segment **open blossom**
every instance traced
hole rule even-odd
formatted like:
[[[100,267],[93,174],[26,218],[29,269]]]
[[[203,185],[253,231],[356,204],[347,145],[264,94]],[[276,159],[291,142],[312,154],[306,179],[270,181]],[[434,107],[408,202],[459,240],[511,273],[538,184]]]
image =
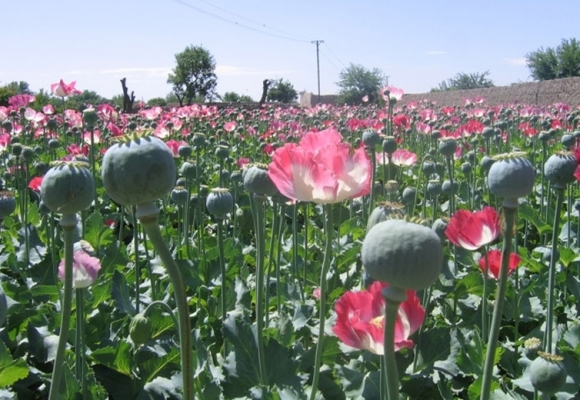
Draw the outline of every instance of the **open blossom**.
[[[394,151],[391,157],[393,165],[402,166],[410,166],[414,165],[417,161],[417,156],[416,154],[405,149],[400,148]],[[389,164],[388,155],[385,153],[377,154],[377,163],[385,165]]]
[[[501,263],[502,254],[501,250],[493,249],[489,251],[488,250],[487,254],[479,259],[478,263],[483,273],[485,273],[486,267],[486,258],[487,260],[487,268],[488,276],[499,280]],[[518,266],[521,260],[520,256],[515,253],[510,253],[508,269],[508,275],[512,274]]]
[[[403,89],[398,88],[391,86],[387,86],[383,88],[382,88],[381,92],[383,95],[383,99],[388,102],[390,97],[391,98],[398,100],[396,101],[401,100],[404,94],[404,93]]]
[[[310,201],[321,204],[337,203],[341,201],[366,195],[370,192],[371,164],[366,152],[363,147],[352,151],[351,146],[342,142],[342,136],[335,129],[328,129],[318,132],[309,132],[303,137],[298,145],[294,143],[288,143],[274,152],[268,171],[269,176],[282,194],[291,199],[301,201]]]
[[[91,285],[96,281],[101,265],[100,260],[93,256],[94,250],[87,241],[82,240],[79,242],[75,243],[73,257],[73,288],[78,289],[86,288]],[[60,263],[58,269],[59,280],[64,281],[64,258]]]
[[[378,281],[374,281],[367,290],[357,291],[350,291],[341,296],[335,305],[337,317],[333,331],[343,343],[351,347],[367,350],[375,354],[382,355],[384,350],[385,300],[380,291],[389,284]],[[400,304],[395,329],[395,351],[405,348],[412,348],[414,342],[408,338],[420,328],[425,316],[425,311],[421,306],[415,291],[406,290],[407,299]]]
[[[484,207],[482,211],[472,212],[468,210],[459,210],[455,212],[448,224],[445,234],[450,241],[457,246],[469,250],[475,250],[494,241],[499,236],[500,230],[500,222],[499,217],[495,209],[491,207]]]
[[[8,100],[8,102],[11,108],[16,110],[21,107],[25,107],[30,103],[35,101],[36,97],[32,95],[26,94],[16,94],[18,95],[11,96]]]
[[[42,183],[43,177],[41,176],[36,176],[38,177],[33,177],[29,182],[28,187],[32,190],[36,191],[40,191],[40,188]]]
[[[61,97],[65,97],[78,95],[83,92],[75,88],[76,82],[77,81],[73,81],[67,85],[62,79],[57,83],[51,84],[51,90],[54,95]]]

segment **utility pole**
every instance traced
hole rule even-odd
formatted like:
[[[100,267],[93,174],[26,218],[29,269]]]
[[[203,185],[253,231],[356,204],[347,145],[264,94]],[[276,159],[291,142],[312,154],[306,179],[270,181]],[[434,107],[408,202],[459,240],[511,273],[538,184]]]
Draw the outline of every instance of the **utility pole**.
[[[317,65],[318,88],[318,103],[319,105],[321,101],[320,84],[320,76],[319,57],[319,44],[325,42],[322,40],[315,40],[310,43],[312,43],[316,44]]]

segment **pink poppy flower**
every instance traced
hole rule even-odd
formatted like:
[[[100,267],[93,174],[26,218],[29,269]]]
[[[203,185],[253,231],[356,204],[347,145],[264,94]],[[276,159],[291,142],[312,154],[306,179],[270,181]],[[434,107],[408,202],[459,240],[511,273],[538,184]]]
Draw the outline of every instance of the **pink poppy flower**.
[[[10,143],[11,136],[7,133],[3,133],[5,134],[0,134],[0,152],[6,150],[6,149]]]
[[[493,249],[489,251],[488,250],[487,254],[479,259],[478,263],[483,273],[485,273],[486,265],[486,257],[487,259],[488,276],[497,280],[500,274],[502,251],[495,249]],[[510,253],[508,271],[508,275],[512,274],[518,266],[521,260],[520,256],[515,253]]]
[[[381,92],[385,101],[389,101],[389,98],[392,98],[398,100],[396,101],[401,100],[404,94],[404,93],[403,89],[398,88],[391,86],[387,86],[383,88],[382,88]],[[384,94],[388,91],[388,95]]]
[[[401,166],[410,166],[414,165],[417,161],[417,156],[416,154],[405,149],[399,148],[393,152],[392,157],[392,161],[394,165]]]
[[[224,130],[227,132],[231,132],[235,130],[237,125],[235,121],[229,121],[224,124]]]
[[[363,147],[352,151],[350,145],[342,142],[342,137],[335,129],[328,129],[317,132],[309,132],[301,140],[299,145],[288,143],[274,152],[268,173],[270,177],[282,194],[291,199],[301,201],[310,201],[321,204],[337,203],[341,201],[366,195],[370,192],[371,164],[367,154]]]
[[[93,256],[94,250],[87,241],[82,240],[79,242],[75,243],[75,249],[73,255],[73,289],[81,289],[91,286],[96,281],[101,265],[100,260]],[[65,261],[63,258],[59,264],[58,271],[59,279],[64,283],[64,267]]]
[[[52,104],[48,104],[42,107],[42,109],[43,113],[46,115],[50,115],[54,114],[55,111],[53,106]]]
[[[44,121],[46,117],[45,116],[42,112],[38,112],[33,109],[28,107],[27,109],[26,107],[24,114],[24,118],[28,121],[36,122],[40,122]]]
[[[51,90],[53,94],[59,97],[65,97],[78,95],[83,92],[75,88],[76,81],[72,81],[70,84],[66,84],[62,79],[57,83],[51,84]]]
[[[351,347],[367,350],[381,356],[384,352],[383,340],[385,320],[384,314],[385,306],[385,300],[380,291],[389,284],[377,281],[371,284],[368,290],[346,292],[335,304],[335,309],[337,317],[333,331],[343,343]],[[421,327],[425,316],[425,311],[421,306],[415,291],[406,290],[407,298],[400,306],[395,329],[395,351],[405,348],[412,348],[414,343],[408,338]]]
[[[41,185],[43,177],[39,176],[32,178],[29,183],[28,186],[31,190],[38,191],[39,193]]]
[[[34,102],[36,98],[34,96],[27,94],[16,94],[18,95],[11,96],[8,100],[8,102],[11,108],[16,109],[16,110],[21,107],[26,107],[29,103]]]
[[[468,210],[459,210],[455,212],[448,224],[445,234],[450,241],[457,246],[469,250],[475,250],[494,241],[499,235],[501,227],[499,217],[495,209],[491,207],[484,207],[482,211],[472,212]]]
[[[173,139],[170,139],[165,143],[169,149],[170,149],[173,154],[174,157],[179,157],[179,147],[188,145],[187,142],[183,141],[177,141]]]

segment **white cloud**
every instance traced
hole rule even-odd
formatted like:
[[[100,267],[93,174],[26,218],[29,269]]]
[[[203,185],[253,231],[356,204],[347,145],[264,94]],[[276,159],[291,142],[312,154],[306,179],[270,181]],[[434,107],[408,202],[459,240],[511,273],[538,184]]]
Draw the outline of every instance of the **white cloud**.
[[[428,51],[424,54],[429,55],[444,55],[448,53],[444,51],[443,51]]]
[[[115,75],[122,74],[129,74],[133,75],[134,74],[139,75],[144,73],[148,76],[166,76],[173,70],[169,67],[147,67],[149,68],[142,67],[137,68],[122,68],[102,70],[98,72],[101,74]]]
[[[256,68],[248,68],[232,66],[224,65],[217,65],[216,70],[216,74],[221,75],[235,76],[242,75],[275,75],[290,74],[295,73],[295,71],[289,70],[263,70]]]
[[[509,64],[513,66],[526,66],[527,64],[527,63],[525,58],[506,58],[504,61]]]

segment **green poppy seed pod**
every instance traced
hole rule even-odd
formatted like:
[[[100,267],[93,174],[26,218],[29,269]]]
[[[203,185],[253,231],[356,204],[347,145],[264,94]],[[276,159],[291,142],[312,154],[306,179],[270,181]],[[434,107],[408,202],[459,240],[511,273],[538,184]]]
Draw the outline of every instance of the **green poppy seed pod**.
[[[464,175],[469,176],[470,176],[472,171],[472,167],[471,163],[467,162],[466,162],[461,165],[461,170]]]
[[[554,255],[554,262],[558,262],[560,258],[560,253],[558,249],[556,248],[555,252],[553,253],[552,248],[548,247],[543,249],[545,250],[542,253],[542,260],[547,263],[550,263],[552,258],[552,254],[555,254]]]
[[[487,139],[491,139],[492,138],[496,135],[496,130],[495,132],[494,128],[488,126],[484,128],[482,132],[482,136]]]
[[[245,189],[251,193],[255,194],[259,194],[267,196],[272,196],[278,192],[278,190],[268,175],[267,170],[260,167],[256,165],[254,165],[249,168],[245,169],[243,173],[244,180],[243,180]]]
[[[457,148],[457,143],[455,139],[451,137],[446,137],[441,139],[440,138],[438,148],[440,153],[445,157],[452,157],[454,154]]]
[[[189,192],[182,186],[175,186],[173,190],[171,192],[171,200],[176,204],[181,206],[185,205],[189,196]]]
[[[83,121],[86,125],[90,128],[94,127],[98,120],[98,115],[94,108],[91,107],[84,110],[82,115]]]
[[[181,177],[176,180],[175,186],[180,186],[185,187],[187,180],[185,178]]]
[[[126,141],[115,144],[107,150],[102,160],[101,175],[106,192],[113,200],[122,205],[137,205],[150,203],[166,195],[173,189],[176,178],[176,167],[172,152],[163,141],[155,137],[132,137]]]
[[[568,149],[575,145],[576,139],[573,135],[569,134],[566,134],[562,136],[561,141],[562,145]]]
[[[0,221],[4,219],[15,211],[16,205],[16,201],[13,194],[8,191],[0,191]]]
[[[381,138],[377,131],[368,129],[370,130],[364,130],[362,137],[363,142],[365,146],[373,148],[381,142]]]
[[[207,197],[206,202],[206,206],[209,212],[217,218],[224,218],[227,214],[232,212],[234,204],[233,197],[228,189],[222,188],[215,188],[210,191]]]
[[[182,145],[178,147],[178,153],[180,157],[187,158],[191,156],[193,151],[192,148],[188,145]]]
[[[407,187],[403,190],[402,195],[402,200],[403,204],[407,205],[412,204],[415,202],[416,198],[416,188],[412,187]]]
[[[223,182],[228,182],[230,179],[231,174],[230,174],[229,170],[225,170],[225,169],[221,171],[220,178]]]
[[[543,131],[539,133],[538,137],[540,141],[544,143],[548,142],[551,138],[550,134],[546,131]]]
[[[190,180],[194,180],[197,178],[198,174],[198,168],[197,164],[188,162],[186,161],[181,165],[180,170],[180,175],[184,177],[185,179]]]
[[[494,157],[494,162],[488,173],[487,180],[488,186],[491,192],[496,195],[505,198],[504,206],[512,208],[516,208],[518,204],[516,199],[525,197],[531,193],[533,188],[536,176],[535,169],[529,160],[525,157],[525,153],[521,152],[502,154]]]
[[[441,184],[439,180],[429,180],[427,184],[427,192],[430,196],[434,197],[439,195],[440,194],[442,189]]]
[[[368,233],[373,226],[381,222],[391,219],[404,219],[405,215],[404,207],[401,204],[388,202],[381,202],[371,213],[368,219],[367,224],[366,232]]]
[[[173,122],[169,121],[168,122],[167,121],[165,125],[168,129],[172,129],[174,126]]]
[[[488,156],[483,156],[480,162],[481,168],[482,166],[483,171],[488,172],[491,168],[495,161],[494,159]]]
[[[152,323],[151,323],[150,319],[143,314],[136,314],[132,319],[129,326],[129,331],[130,337],[133,342],[137,347],[145,343],[151,339],[153,331]]]
[[[576,211],[580,211],[580,200],[576,200],[573,205],[573,206]]]
[[[239,171],[235,171],[231,173],[230,178],[232,182],[236,183],[240,183],[243,181],[243,177],[241,172]]]
[[[88,164],[77,161],[59,161],[44,175],[41,186],[41,194],[42,200],[46,206],[53,212],[61,214],[74,214],[89,207],[94,199],[95,189],[95,183],[92,174],[88,168]]]
[[[457,193],[459,186],[457,181],[454,181],[453,184],[450,180],[446,180],[442,183],[441,188],[442,192],[447,195],[452,195],[456,193]]]
[[[390,155],[391,155],[396,151],[398,146],[394,136],[386,136],[382,143],[382,147],[384,152]]]
[[[53,139],[55,138],[48,140],[48,145],[49,149],[54,150],[58,149],[60,147],[60,143],[58,139]]]
[[[430,135],[433,140],[439,140],[441,137],[441,132],[438,130],[433,130]]]
[[[435,171],[440,178],[444,177],[446,169],[445,165],[442,163],[436,163],[435,166]]]
[[[194,133],[193,138],[193,145],[197,148],[204,148],[206,144],[206,138],[204,134],[202,133]]]
[[[527,339],[524,343],[524,351],[523,349],[524,356],[530,360],[535,360],[538,356],[538,351],[542,348],[541,345],[541,340],[537,338],[533,337],[529,339]]]
[[[22,149],[22,153],[21,155],[24,160],[29,161],[34,157],[35,153],[33,148],[27,146],[23,146]]]
[[[374,225],[367,234],[363,242],[361,252],[363,265],[367,273],[374,279],[384,282],[401,289],[423,290],[436,281],[441,271],[443,256],[441,241],[435,232],[427,227],[402,220],[387,220]]]
[[[538,357],[532,362],[529,370],[530,380],[534,389],[540,392],[544,395],[550,396],[559,391],[565,384],[567,376],[567,371],[561,356],[551,354],[542,352],[538,352]]]
[[[430,161],[424,161],[422,165],[422,171],[424,174],[428,176],[435,173],[435,163],[434,163]]]
[[[11,154],[17,157],[21,155],[22,153],[23,148],[21,144],[19,143],[15,143],[11,145]]]
[[[578,131],[574,131],[573,136],[577,139],[579,139],[580,137],[580,130],[576,130]]]
[[[578,163],[573,153],[569,152],[557,152],[548,158],[544,165],[544,176],[552,183],[553,187],[559,189],[564,188],[567,184],[571,183],[576,179],[574,173],[578,165]]]
[[[1,127],[7,132],[5,133],[11,133],[13,126],[11,121],[6,119],[7,120],[2,121]]]
[[[548,133],[552,139],[556,137],[558,134],[558,129],[552,128],[551,127],[548,131]]]
[[[34,167],[37,175],[42,176],[48,171],[49,167],[49,165],[44,162],[40,161],[34,164]]]
[[[58,129],[58,124],[56,120],[57,119],[51,118],[47,121],[46,126],[49,131],[54,131]]]
[[[216,157],[219,159],[224,160],[228,158],[230,152],[228,147],[223,145],[218,145],[215,151]]]
[[[434,221],[431,229],[435,232],[440,239],[442,241],[446,239],[445,230],[447,229],[448,223],[442,219],[439,218]]]

